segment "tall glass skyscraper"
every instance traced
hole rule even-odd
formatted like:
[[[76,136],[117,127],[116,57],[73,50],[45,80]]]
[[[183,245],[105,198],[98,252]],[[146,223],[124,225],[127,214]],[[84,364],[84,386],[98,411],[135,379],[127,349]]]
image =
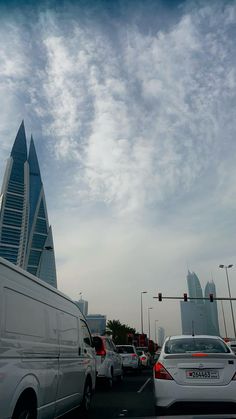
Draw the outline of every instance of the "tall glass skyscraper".
[[[192,334],[190,333],[200,334],[219,335],[219,327],[217,307],[216,301],[212,302],[209,301],[209,294],[212,293],[216,296],[216,290],[215,285],[213,281],[206,284],[205,291],[205,296],[206,300],[203,300],[203,294],[201,285],[198,276],[193,272],[188,271],[187,278],[187,282],[188,286],[189,296],[192,300],[185,302],[181,301],[180,304],[181,313],[182,329],[182,334]]]
[[[220,334],[219,327],[218,314],[217,303],[215,299],[212,303],[208,300],[205,301],[207,318],[208,328],[208,333],[214,335],[218,335]],[[216,297],[216,289],[215,285],[213,281],[207,283],[205,287],[205,298],[209,299],[209,294],[213,294],[214,297]]]
[[[203,298],[203,295],[201,285],[199,279],[195,273],[196,272],[190,272],[188,269],[187,280],[188,287],[189,293],[189,297],[192,298]],[[191,300],[193,301],[200,304],[203,304],[202,300]]]
[[[33,139],[31,136],[29,151],[29,155],[27,152],[27,146],[24,123],[22,122],[17,134],[10,156],[8,160],[3,182],[0,198],[0,256],[33,274],[56,288],[57,286],[56,270],[52,231],[49,225],[43,186],[37,157]]]

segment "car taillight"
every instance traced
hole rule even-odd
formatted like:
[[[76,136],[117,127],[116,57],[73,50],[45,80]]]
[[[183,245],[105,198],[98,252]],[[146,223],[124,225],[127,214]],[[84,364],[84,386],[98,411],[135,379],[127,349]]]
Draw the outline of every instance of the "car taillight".
[[[171,380],[173,380],[172,376],[169,373],[160,362],[157,362],[154,366],[154,377],[158,379]]]
[[[132,355],[133,358],[137,358],[138,357],[137,354],[132,354]]]
[[[192,353],[192,357],[205,357],[209,355],[205,353]]]
[[[145,361],[146,359],[145,355],[144,357],[143,355],[141,358],[142,361]]]

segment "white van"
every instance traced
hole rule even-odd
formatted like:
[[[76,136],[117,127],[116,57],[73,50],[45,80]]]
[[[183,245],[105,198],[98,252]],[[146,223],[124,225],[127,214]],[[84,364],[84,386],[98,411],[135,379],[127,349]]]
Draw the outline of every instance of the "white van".
[[[0,257],[0,419],[49,419],[59,417],[73,409],[80,407],[81,416],[88,410],[93,392],[95,388],[96,371],[95,360],[95,352],[90,332],[82,314],[74,302],[59,291],[37,278]]]

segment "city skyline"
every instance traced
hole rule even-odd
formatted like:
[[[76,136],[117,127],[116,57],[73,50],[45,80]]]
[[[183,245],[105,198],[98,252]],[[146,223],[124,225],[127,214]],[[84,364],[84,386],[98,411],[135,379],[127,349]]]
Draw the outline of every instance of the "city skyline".
[[[38,277],[54,287],[57,287],[57,282],[52,230],[48,220],[44,190],[32,134],[30,139],[29,154],[27,151],[27,143],[25,131],[24,122],[22,121],[15,138],[5,172],[0,197],[0,256]]]
[[[219,297],[228,297],[225,272],[218,265],[234,264],[229,274],[232,296],[236,296],[236,240],[235,227],[236,193],[235,180],[236,136],[235,115],[236,93],[236,45],[235,41],[236,3],[227,0],[171,1],[167,0],[87,1],[24,0],[19,2],[2,0],[0,4],[0,94],[2,107],[0,118],[0,182],[3,178],[6,164],[17,131],[23,118],[27,130],[33,133],[42,176],[50,223],[53,227],[58,289],[76,301],[81,291],[92,313],[106,313],[108,319],[119,319],[140,331],[140,292],[149,291],[143,297],[144,332],[148,334],[148,313],[150,314],[151,336],[155,337],[155,319],[164,328],[167,335],[181,333],[181,318],[179,301],[153,299],[160,291],[164,295],[182,295],[187,290],[186,273],[189,266],[205,283],[213,278]],[[226,323],[229,335],[234,335],[229,302],[224,303]],[[220,329],[223,325],[222,308],[218,305]]]

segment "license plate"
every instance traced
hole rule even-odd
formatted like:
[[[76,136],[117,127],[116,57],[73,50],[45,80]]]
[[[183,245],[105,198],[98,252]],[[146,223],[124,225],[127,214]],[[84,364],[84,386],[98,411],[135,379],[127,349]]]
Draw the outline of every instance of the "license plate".
[[[186,371],[186,377],[189,379],[219,379],[219,372],[214,370],[202,370],[198,369],[200,370],[190,370]]]

